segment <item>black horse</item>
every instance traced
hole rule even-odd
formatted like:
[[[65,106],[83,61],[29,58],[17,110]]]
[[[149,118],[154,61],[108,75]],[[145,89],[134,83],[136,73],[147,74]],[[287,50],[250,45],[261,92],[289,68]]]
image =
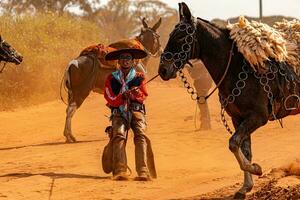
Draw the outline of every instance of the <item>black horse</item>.
[[[229,30],[217,26],[205,20],[199,18],[195,19],[192,15],[188,7],[185,3],[179,3],[180,20],[171,34],[168,42],[161,57],[159,69],[159,74],[163,80],[168,80],[176,77],[176,72],[180,70],[190,59],[201,59],[219,89],[219,95],[222,111],[222,120],[227,129],[230,130],[224,117],[224,110],[228,113],[232,120],[235,129],[229,141],[229,148],[236,158],[240,167],[244,172],[244,183],[240,190],[235,194],[234,198],[245,198],[246,193],[252,190],[253,185],[252,174],[257,175],[262,175],[262,170],[259,165],[251,162],[252,158],[251,145],[251,135],[255,130],[264,125],[270,120],[280,119],[289,115],[294,115],[300,113],[299,97],[300,93],[300,82],[299,78],[290,68],[286,63],[278,63],[271,60],[266,63],[269,67],[269,71],[265,74],[259,74],[253,71],[249,64],[238,50],[234,42],[229,38]],[[204,97],[200,97],[192,93],[196,100],[204,100]],[[185,85],[189,89],[189,84]]]
[[[3,62],[7,62],[16,63],[14,64],[18,65],[22,62],[23,58],[21,54],[16,51],[9,43],[2,39],[1,34],[0,36],[0,63]],[[0,74],[3,70],[5,65],[0,69]]]

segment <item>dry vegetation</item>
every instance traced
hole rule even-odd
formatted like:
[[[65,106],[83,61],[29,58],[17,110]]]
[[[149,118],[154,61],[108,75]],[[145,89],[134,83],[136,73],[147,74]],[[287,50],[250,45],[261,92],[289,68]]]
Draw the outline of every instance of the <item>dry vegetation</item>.
[[[0,32],[3,38],[19,51],[24,57],[23,63],[19,66],[15,66],[11,64],[5,69],[4,73],[0,74],[0,100],[1,110],[21,106],[33,104],[39,102],[48,101],[58,97],[59,93],[59,87],[63,72],[67,64],[71,58],[76,57],[83,48],[91,44],[102,42],[106,42],[102,36],[101,30],[94,24],[88,21],[66,15],[61,16],[51,13],[39,14],[32,16],[27,15],[20,17],[12,17],[8,15],[0,16]]]
[[[164,46],[170,30],[177,21],[177,11],[169,7],[165,4],[159,1],[147,0],[143,1],[115,0],[108,1],[106,5],[93,10],[93,4],[100,1],[71,0],[73,3],[81,8],[83,15],[78,15],[68,12],[68,1],[45,2],[41,0],[30,0],[22,2],[15,0],[8,0],[0,3],[3,12],[0,15],[0,33],[4,39],[8,42],[23,55],[24,59],[23,63],[17,67],[12,64],[0,75],[0,111],[33,104],[40,103],[58,98],[59,94],[60,83],[65,68],[69,61],[80,53],[82,49],[90,45],[101,43],[108,44],[121,39],[133,37],[138,34],[142,25],[141,18],[146,17],[148,24],[152,26],[157,21],[159,17],[163,18],[163,24],[159,29],[161,37],[162,46]],[[157,72],[158,58],[150,61],[149,73],[153,74]],[[11,17],[16,16],[22,17]]]

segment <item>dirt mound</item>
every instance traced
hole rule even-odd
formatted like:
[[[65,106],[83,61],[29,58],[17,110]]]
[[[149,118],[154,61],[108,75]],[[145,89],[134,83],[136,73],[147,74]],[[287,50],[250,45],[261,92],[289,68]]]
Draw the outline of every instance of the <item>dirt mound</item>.
[[[285,199],[293,200],[300,199],[300,179],[299,174],[300,170],[300,163],[298,159],[282,167],[273,169],[256,180],[254,180],[254,187],[252,193],[246,196],[246,200],[287,200]],[[231,200],[240,187],[242,186],[241,183],[236,183],[236,184],[220,188],[214,191],[197,196],[185,198],[180,198],[176,200]]]
[[[285,166],[284,166],[280,169],[283,170],[286,174],[287,175],[293,175],[300,176],[300,160],[298,159],[294,161]]]
[[[293,200],[300,199],[300,178],[298,184],[296,185],[286,186],[288,187],[278,185],[278,181],[280,180],[275,180],[271,181],[261,188],[256,192],[252,194],[247,197],[248,200],[255,200],[259,199],[264,200],[287,200],[285,199]]]
[[[278,169],[273,169],[267,176],[270,180],[259,187],[256,192],[255,192],[247,197],[247,199],[252,200],[260,199],[283,200],[287,199],[292,200],[300,199],[300,160],[296,160]]]

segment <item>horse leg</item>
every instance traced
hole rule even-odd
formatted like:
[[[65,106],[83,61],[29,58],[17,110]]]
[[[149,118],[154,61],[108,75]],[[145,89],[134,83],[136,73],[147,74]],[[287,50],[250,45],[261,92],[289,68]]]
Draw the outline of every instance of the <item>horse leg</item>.
[[[66,110],[66,115],[67,113],[65,125],[64,135],[66,138],[66,142],[69,143],[76,142],[76,138],[73,136],[71,128],[71,122],[72,118],[75,113],[80,107],[89,94],[91,90],[87,89],[83,91],[72,90],[74,91],[69,91],[69,101],[68,106]]]
[[[252,175],[250,172],[246,171],[244,171],[244,182],[242,187],[235,193],[234,198],[235,199],[243,199],[246,197],[246,193],[250,192],[252,190],[253,186],[253,182]],[[241,149],[245,157],[251,162],[252,158],[251,145],[251,137],[247,137],[243,142],[241,146]]]
[[[65,124],[64,135],[66,139],[67,144],[68,143],[72,143],[77,141],[76,140],[74,136],[72,134],[71,126],[71,122],[72,118],[75,113],[77,109],[77,106],[75,102],[69,102],[67,106],[66,113],[66,119]]]
[[[251,191],[253,187],[253,182],[252,175],[250,172],[244,171],[244,182],[242,187],[235,193],[234,198],[235,199],[243,199],[246,197],[246,193]],[[251,138],[249,135],[243,142],[241,146],[241,148],[242,152],[247,159],[251,162],[252,158],[251,143]],[[233,124],[236,130],[238,128],[240,124],[240,120],[234,119],[232,120]]]
[[[253,163],[253,164],[247,159],[241,150],[241,147],[243,143],[246,139],[250,137],[250,134],[256,130],[258,128],[267,123],[267,117],[263,118],[257,114],[252,114],[251,116],[246,119],[240,124],[235,132],[232,136],[229,141],[229,148],[231,151],[235,156],[239,164],[241,169],[255,175],[262,175],[262,171],[261,167],[257,164]],[[245,148],[245,153],[247,149],[248,148]]]

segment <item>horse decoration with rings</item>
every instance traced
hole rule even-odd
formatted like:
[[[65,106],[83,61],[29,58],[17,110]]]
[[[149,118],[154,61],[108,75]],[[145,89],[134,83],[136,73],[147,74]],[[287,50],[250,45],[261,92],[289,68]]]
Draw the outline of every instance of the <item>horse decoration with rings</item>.
[[[264,74],[254,70],[254,69],[244,55],[239,50],[235,41],[230,38],[230,30],[227,28],[222,28],[204,19],[193,17],[188,7],[185,3],[179,3],[179,9],[180,20],[171,33],[164,51],[161,56],[161,60],[159,68],[159,73],[162,79],[166,81],[176,77],[177,71],[182,78],[183,76],[182,67],[192,59],[201,59],[210,74],[216,85],[215,92],[218,88],[221,107],[221,118],[227,130],[232,134],[229,140],[229,149],[234,155],[241,169],[244,173],[244,182],[241,188],[235,193],[234,198],[238,199],[245,198],[246,194],[252,190],[253,186],[253,182],[252,175],[262,175],[262,168],[257,163],[252,163],[251,134],[257,129],[265,125],[270,120],[279,120],[290,115],[295,115],[300,113],[299,101],[300,89],[300,78],[286,61],[280,62],[271,57],[264,61],[267,70]],[[198,96],[184,78],[185,85],[194,100],[201,101],[205,101],[210,97],[211,93],[206,96]],[[225,118],[225,112],[230,116],[234,126],[234,131],[231,130]]]

